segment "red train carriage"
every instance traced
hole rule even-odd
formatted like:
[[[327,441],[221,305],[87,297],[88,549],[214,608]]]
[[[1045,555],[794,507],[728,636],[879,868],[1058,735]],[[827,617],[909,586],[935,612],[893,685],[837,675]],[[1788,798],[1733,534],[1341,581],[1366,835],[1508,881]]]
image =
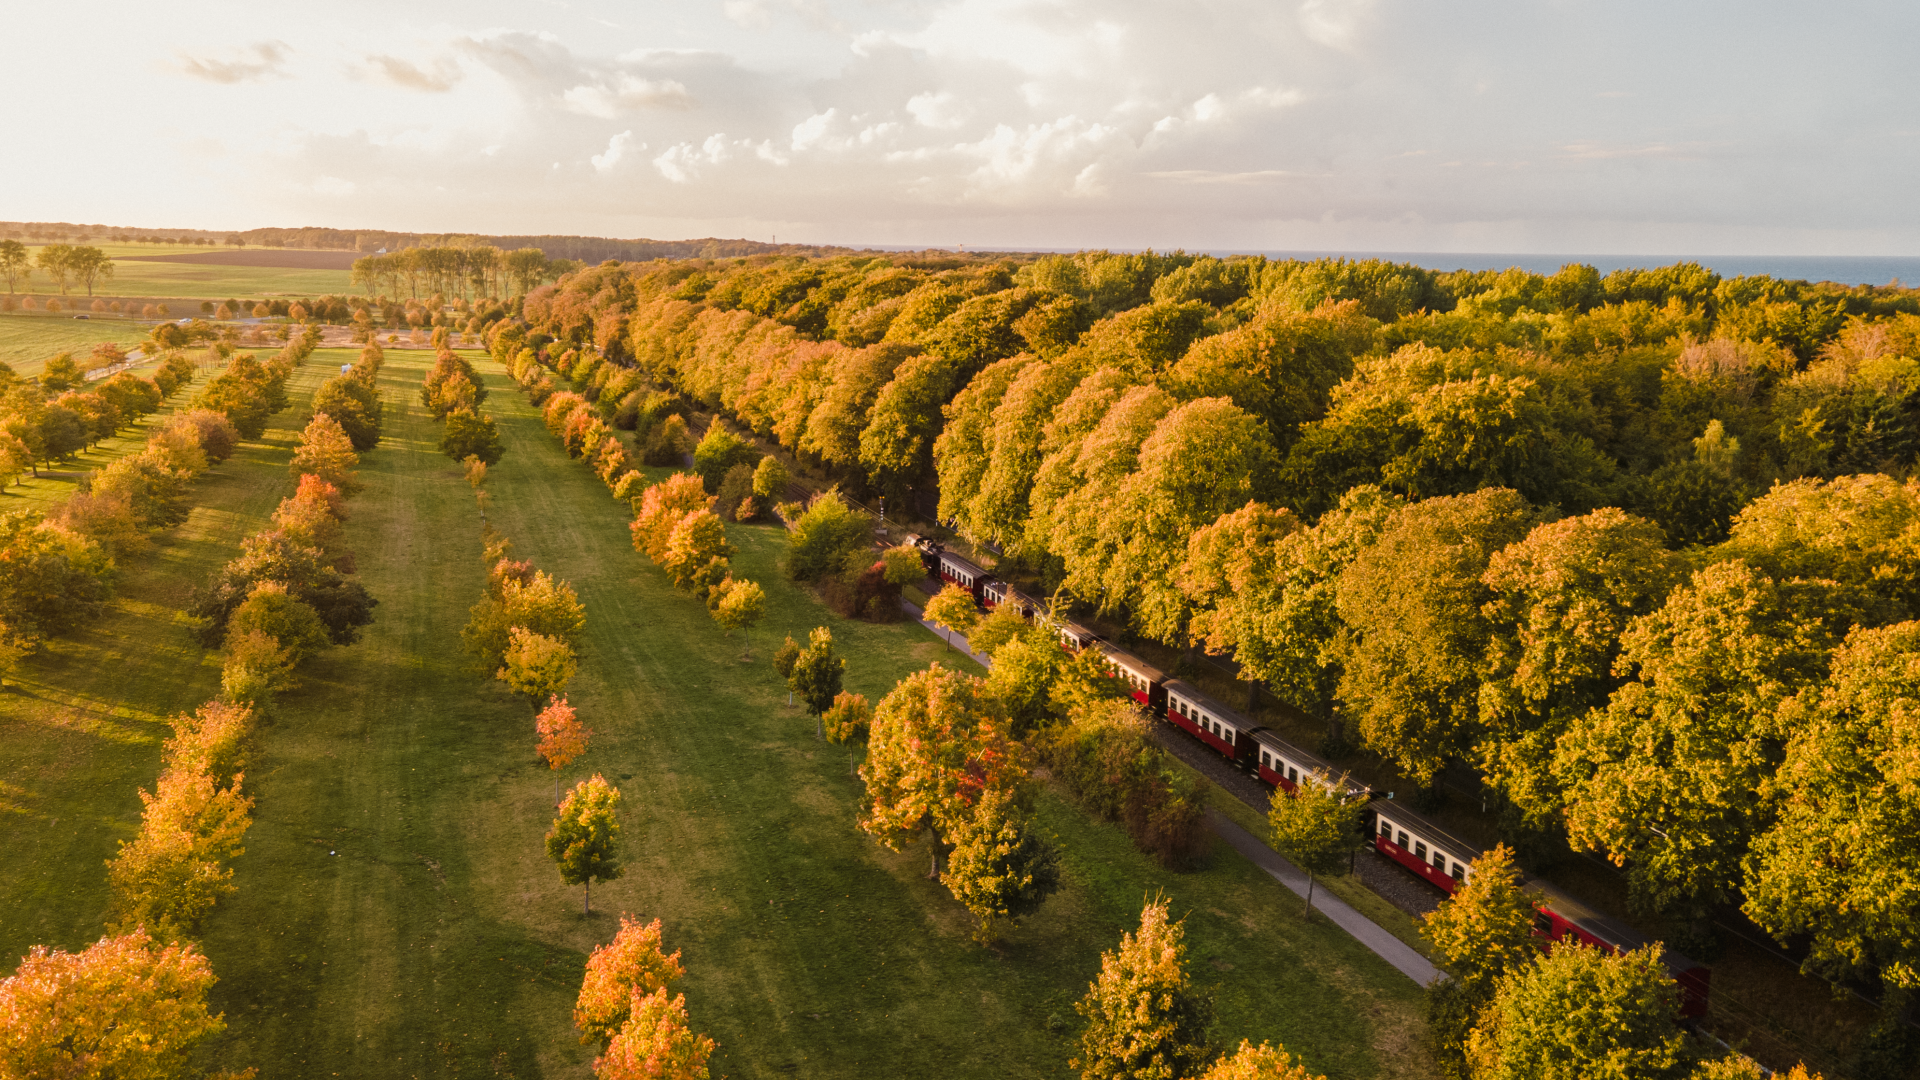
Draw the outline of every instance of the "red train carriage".
[[[1479,849],[1442,830],[1428,819],[1390,801],[1382,801],[1371,807],[1374,818],[1371,840],[1377,850],[1450,894],[1470,876],[1470,863],[1481,854]]]
[[[1394,803],[1377,801],[1370,807],[1374,816],[1372,835],[1375,848],[1450,894],[1471,875],[1471,861],[1481,854],[1480,850],[1447,833],[1425,817]],[[1549,942],[1575,941],[1617,954],[1652,944],[1651,940],[1620,921],[1603,914],[1547,882],[1529,878],[1523,886],[1533,898],[1537,912],[1535,934]],[[1681,1017],[1689,1019],[1706,1015],[1709,996],[1711,969],[1678,952],[1663,950],[1663,963],[1681,989]]]
[[[1547,882],[1529,878],[1524,887],[1535,899],[1537,910],[1535,933],[1553,943],[1572,940],[1616,954],[1651,945],[1653,941],[1622,922],[1599,912]],[[1681,993],[1681,1017],[1691,1019],[1707,1015],[1712,969],[1676,951],[1663,949],[1663,962],[1670,976],[1678,983]]]
[[[1063,649],[1070,654],[1076,654],[1099,640],[1097,635],[1087,628],[1078,623],[1063,620],[1054,624],[1054,628]]]
[[[1257,777],[1269,786],[1291,793],[1303,777],[1320,770],[1330,779],[1337,779],[1342,772],[1325,760],[1292,744],[1268,729],[1260,726],[1250,733],[1257,747],[1257,757],[1254,763]],[[1350,783],[1351,790],[1366,792],[1364,786]]]
[[[990,575],[972,562],[950,551],[941,550],[938,554],[938,571],[942,580],[953,584],[957,584],[971,592],[977,604],[981,602],[984,587],[992,580]]]
[[[1112,674],[1128,682],[1133,700],[1153,715],[1163,715],[1166,708],[1165,673],[1133,654],[1103,641],[1099,646],[1110,662]]]
[[[1168,721],[1192,735],[1233,763],[1244,765],[1253,759],[1258,750],[1251,735],[1256,726],[1237,713],[1218,704],[1182,680],[1172,679],[1164,683],[1167,705],[1165,714]]]

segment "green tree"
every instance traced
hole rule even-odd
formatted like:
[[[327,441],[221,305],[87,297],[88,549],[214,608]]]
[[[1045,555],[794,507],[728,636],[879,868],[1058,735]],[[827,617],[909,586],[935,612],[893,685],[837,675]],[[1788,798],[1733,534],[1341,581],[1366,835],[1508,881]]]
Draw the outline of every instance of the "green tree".
[[[1575,945],[1563,945],[1504,979],[1469,1039],[1468,1057],[1475,1080],[1585,1080],[1597,1076],[1630,1080],[1678,1080],[1686,1075],[1690,1064],[1676,1020],[1679,1000],[1677,985],[1665,974],[1658,945],[1617,955]]]
[[[71,354],[66,352],[61,352],[48,360],[43,366],[39,383],[50,393],[63,393],[84,384],[84,376]]]
[[[621,804],[620,792],[596,773],[592,778],[578,784],[567,796],[545,840],[548,856],[559,866],[563,880],[568,884],[583,884],[585,888],[584,911],[590,915],[590,891],[593,880],[608,881],[621,877],[623,870],[618,861],[620,833],[617,812]]]
[[[365,381],[351,376],[339,376],[325,382],[314,394],[312,406],[314,412],[327,414],[337,421],[349,437],[356,452],[366,452],[379,444],[382,419],[382,403],[376,390]]]
[[[788,677],[789,688],[817,721],[830,708],[841,691],[846,662],[835,653],[832,634],[829,628],[822,626],[810,632],[808,646],[797,655]]]
[[[1892,995],[1920,987],[1920,761],[1913,752],[1920,747],[1920,623],[1908,622],[1884,628],[1856,628],[1834,656],[1830,677],[1783,703],[1773,729],[1790,734],[1783,762],[1763,792],[1779,803],[1778,820],[1756,839],[1744,863],[1744,911],[1777,939],[1802,938],[1811,944],[1802,968],[1834,980],[1879,976]]]
[[[1004,706],[1015,736],[1022,737],[1042,726],[1051,718],[1051,692],[1062,668],[1066,666],[1067,658],[1042,629],[1006,641],[994,650],[987,684]]]
[[[36,259],[37,267],[55,282],[62,295],[67,295],[69,282],[74,273],[69,262],[74,247],[63,243],[45,244],[40,250]]]
[[[1212,1054],[1206,1038],[1213,1012],[1211,999],[1193,986],[1185,967],[1184,926],[1169,917],[1167,901],[1158,898],[1144,907],[1138,932],[1124,934],[1117,950],[1103,953],[1101,971],[1076,1009],[1089,1023],[1080,1040],[1079,1055],[1070,1063],[1084,1080],[1177,1080],[1197,1074]]]
[[[694,449],[694,467],[708,493],[717,492],[722,479],[731,468],[738,464],[754,465],[761,456],[752,443],[732,433],[724,423],[716,418]]]
[[[226,631],[229,640],[257,631],[272,637],[278,646],[286,650],[291,662],[296,663],[331,644],[327,629],[316,611],[308,604],[289,594],[286,585],[277,581],[262,581],[254,586],[245,602],[236,607],[228,619]]]
[[[463,461],[470,457],[475,457],[489,465],[495,464],[504,456],[505,448],[499,439],[497,427],[491,418],[473,410],[465,409],[448,413],[439,449],[455,461]]]
[[[1310,916],[1315,877],[1337,873],[1361,844],[1366,798],[1349,794],[1352,785],[1346,773],[1336,779],[1318,771],[1303,778],[1293,792],[1272,798],[1267,820],[1274,849],[1297,865],[1310,879],[1303,914]]]
[[[470,621],[461,633],[464,647],[478,658],[484,672],[493,672],[503,666],[513,627],[519,627],[575,646],[586,622],[584,610],[571,586],[539,570],[526,579],[506,579],[500,584],[497,595],[490,594],[470,609]]]
[[[1368,746],[1400,764],[1420,785],[1429,785],[1444,766],[1469,754],[1478,719],[1476,697],[1491,629],[1481,609],[1493,597],[1482,579],[1493,553],[1528,534],[1537,519],[1534,510],[1515,491],[1489,488],[1471,494],[1427,499],[1396,510],[1372,545],[1359,553],[1342,573],[1337,588],[1337,610],[1349,633],[1340,652],[1344,667],[1338,694],[1356,716]]]
[[[100,248],[88,246],[77,246],[70,250],[66,263],[68,271],[86,287],[89,297],[93,294],[95,283],[112,280],[115,270],[115,265],[109,256]]]
[[[1626,870],[1636,903],[1703,917],[1711,904],[1730,899],[1740,883],[1740,861],[1771,812],[1763,792],[1778,763],[1773,716],[1784,699],[1818,679],[1836,642],[1829,627],[1847,616],[1827,609],[1834,590],[1817,582],[1780,583],[1735,560],[1701,568],[1656,611],[1633,621],[1622,638],[1619,668],[1633,674],[1602,709],[1574,727],[1556,750],[1555,768],[1567,797],[1566,826],[1576,847],[1604,851]]]
[[[928,601],[923,613],[924,619],[946,632],[949,649],[953,646],[951,635],[957,633],[964,636],[970,633],[979,618],[979,609],[971,592],[959,585],[948,583]]]
[[[901,544],[882,551],[881,557],[887,584],[898,587],[916,584],[929,577],[919,549],[909,544]]]
[[[6,276],[9,294],[14,293],[19,285],[31,281],[32,262],[26,247],[19,240],[7,239],[0,241],[0,275]]]
[[[1554,748],[1591,709],[1603,706],[1621,680],[1613,673],[1622,635],[1631,620],[1649,613],[1664,600],[1679,576],[1678,560],[1667,552],[1658,526],[1612,508],[1536,526],[1525,538],[1494,554],[1482,579],[1492,594],[1481,610],[1491,626],[1478,704],[1485,733],[1478,743],[1479,764],[1494,785],[1537,826],[1544,826],[1561,814],[1562,798],[1553,767]]]
[[[839,571],[849,553],[863,551],[871,545],[872,523],[866,516],[854,510],[833,489],[816,495],[788,534],[788,549],[785,564],[786,573],[798,581],[813,581]]]
[[[754,468],[752,488],[753,496],[769,505],[784,499],[790,479],[787,471],[777,458],[770,455],[762,458]]]
[[[908,359],[894,371],[892,380],[881,389],[868,413],[867,424],[860,434],[859,462],[873,484],[896,501],[904,498],[909,488],[931,473],[933,447],[942,430],[942,407],[952,393],[956,368],[944,355],[924,354]]]
[[[1265,423],[1277,447],[1291,447],[1301,427],[1325,415],[1333,388],[1352,372],[1353,358],[1370,344],[1377,323],[1360,312],[1357,302],[1325,304],[1311,312],[1300,312],[1283,303],[1271,301],[1262,305],[1250,321],[1230,331],[1197,340],[1167,374],[1165,382],[1183,399],[1224,396]]]
[[[991,943],[1007,925],[1017,927],[1019,920],[1035,912],[1060,885],[1057,851],[1053,844],[1035,830],[1030,819],[1020,811],[1010,790],[985,791],[969,815],[957,822],[947,839],[955,846],[941,879],[951,892],[979,921],[975,936],[981,944]]]

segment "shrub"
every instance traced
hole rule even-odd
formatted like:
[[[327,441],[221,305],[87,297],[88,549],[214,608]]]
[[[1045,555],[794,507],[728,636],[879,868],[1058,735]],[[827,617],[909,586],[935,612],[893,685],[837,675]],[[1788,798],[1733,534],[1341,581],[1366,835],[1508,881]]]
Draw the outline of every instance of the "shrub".
[[[735,465],[753,466],[761,456],[755,447],[729,430],[723,421],[716,417],[694,450],[694,467],[709,492],[717,492],[724,477]]]
[[[816,581],[843,568],[847,554],[865,549],[871,542],[871,525],[867,518],[853,510],[834,490],[817,494],[790,531],[785,571],[792,578],[803,581]]]
[[[1167,767],[1163,752],[1153,738],[1149,721],[1131,700],[1107,702],[1077,709],[1066,725],[1041,734],[1039,744],[1042,756],[1054,773],[1088,809],[1108,820],[1120,820],[1138,847],[1171,869],[1185,868],[1204,847],[1206,836],[1204,796],[1194,785]]]
[[[227,633],[229,641],[257,631],[273,638],[285,652],[290,664],[297,664],[308,655],[326,647],[330,642],[326,628],[312,607],[289,594],[285,585],[276,581],[263,581],[254,587],[248,598],[233,611],[228,621]]]
[[[489,465],[497,463],[504,455],[504,448],[499,439],[497,427],[491,418],[468,409],[448,414],[440,446],[441,451],[457,461],[463,461],[470,457],[474,457]]]
[[[667,417],[650,431],[642,450],[642,463],[651,466],[679,466],[683,464],[685,455],[692,446],[691,439],[684,419],[676,414]]]
[[[715,503],[717,511],[724,520],[749,521],[754,515],[739,516],[741,508],[755,509],[755,505],[752,498],[754,471],[752,467],[743,462],[731,467],[719,485]]]

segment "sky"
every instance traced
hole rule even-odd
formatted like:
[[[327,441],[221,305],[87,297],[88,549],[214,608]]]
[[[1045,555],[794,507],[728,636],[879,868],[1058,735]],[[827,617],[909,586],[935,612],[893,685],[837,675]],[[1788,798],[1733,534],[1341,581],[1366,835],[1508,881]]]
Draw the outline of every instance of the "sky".
[[[0,169],[0,219],[226,229],[310,225],[431,232],[560,233],[668,239],[714,235],[789,242],[973,247],[1863,255],[1920,255],[1920,63],[1920,3],[1385,0],[490,0],[316,3],[95,0],[83,9],[25,4],[9,14],[8,168]]]

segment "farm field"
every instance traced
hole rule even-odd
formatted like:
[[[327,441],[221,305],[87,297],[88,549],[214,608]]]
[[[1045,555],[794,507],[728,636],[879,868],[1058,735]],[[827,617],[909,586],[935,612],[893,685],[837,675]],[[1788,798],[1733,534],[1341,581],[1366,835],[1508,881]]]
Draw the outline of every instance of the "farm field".
[[[129,348],[145,338],[149,324],[114,317],[77,320],[65,315],[55,316],[0,312],[0,361],[12,366],[19,375],[26,377],[37,375],[47,359],[63,351],[70,352],[83,361],[95,344],[113,342]]]
[[[127,261],[129,256],[141,257],[201,254],[218,249],[209,247],[92,243],[114,259],[115,276],[109,281],[97,283],[94,292],[100,296],[223,299],[236,295],[255,299],[267,295],[315,295],[347,292],[351,288],[349,271],[230,265],[188,262]],[[44,273],[36,270],[25,290],[37,296],[57,295],[58,291]],[[86,299],[84,287],[70,287],[70,294]],[[40,246],[29,244],[29,252],[36,255]]]
[[[1066,848],[1065,887],[1032,923],[994,951],[973,945],[965,912],[925,874],[925,851],[888,854],[856,831],[847,750],[815,741],[805,715],[789,707],[765,659],[780,637],[829,621],[849,661],[849,687],[877,698],[900,676],[945,654],[942,642],[916,626],[843,623],[774,571],[784,535],[774,527],[733,527],[737,567],[769,588],[769,620],[753,632],[753,661],[629,546],[623,508],[547,434],[524,399],[484,360],[508,453],[490,478],[494,520],[527,559],[574,583],[589,613],[588,639],[571,698],[596,736],[568,780],[602,771],[626,793],[627,876],[595,891],[592,918],[543,855],[553,779],[534,757],[530,707],[467,666],[457,634],[482,586],[477,508],[457,467],[434,450],[439,430],[416,405],[425,355],[391,351],[385,374],[388,439],[365,459],[348,535],[365,583],[382,602],[363,642],[319,657],[261,734],[247,784],[259,802],[232,896],[209,919],[204,944],[221,979],[213,994],[232,1024],[211,1055],[222,1066],[258,1065],[264,1075],[582,1075],[592,1052],[576,1043],[569,1015],[587,951],[612,936],[620,910],[664,919],[670,948],[684,948],[694,1023],[720,1041],[715,1076],[1064,1076],[1079,1022],[1071,1006],[1146,896],[1163,889],[1188,920],[1193,972],[1219,997],[1218,1037],[1281,1040],[1333,1077],[1421,1076],[1420,991],[1326,922],[1302,923],[1297,899],[1224,848],[1197,874],[1157,871],[1119,834],[1049,794],[1040,815]],[[97,933],[107,900],[101,863],[137,820],[137,789],[157,771],[160,718],[214,693],[217,661],[194,646],[177,608],[288,490],[285,465],[305,415],[296,403],[265,437],[202,481],[193,518],[134,572],[109,618],[22,674],[30,692],[0,697],[12,821],[0,850],[21,873],[0,887],[0,945],[16,956],[36,940],[75,948]],[[349,354],[318,352],[288,388],[297,404]]]

